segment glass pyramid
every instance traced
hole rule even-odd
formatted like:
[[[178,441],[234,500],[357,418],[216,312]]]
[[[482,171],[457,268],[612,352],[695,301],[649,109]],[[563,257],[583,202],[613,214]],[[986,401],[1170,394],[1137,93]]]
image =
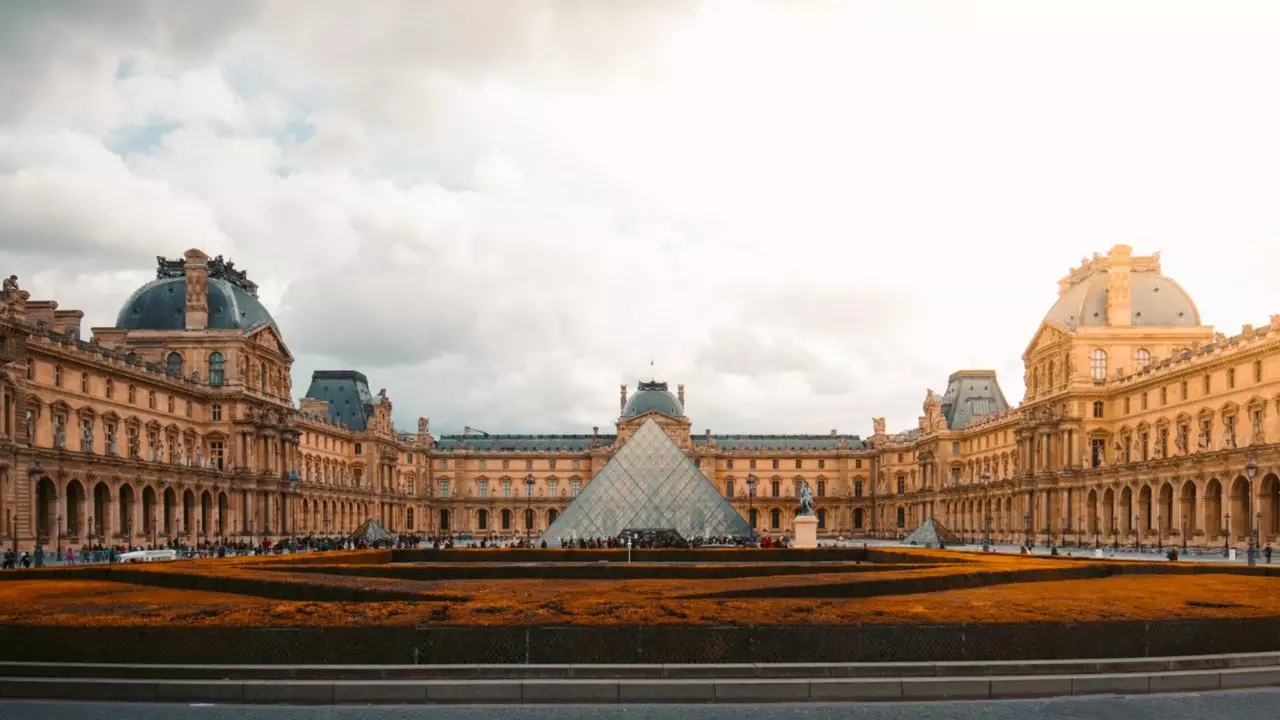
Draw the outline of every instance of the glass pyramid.
[[[540,538],[552,546],[558,545],[562,539],[612,538],[627,530],[675,530],[685,539],[752,535],[747,522],[653,419],[649,419],[625,443]]]

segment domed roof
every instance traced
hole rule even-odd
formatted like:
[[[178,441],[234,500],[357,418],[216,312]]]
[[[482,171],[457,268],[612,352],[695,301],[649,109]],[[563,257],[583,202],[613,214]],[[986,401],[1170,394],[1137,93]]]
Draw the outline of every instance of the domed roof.
[[[119,312],[115,327],[121,329],[170,331],[186,329],[186,277],[163,277],[147,283],[130,296]],[[222,330],[235,329],[245,330],[261,324],[269,324],[279,332],[271,315],[256,297],[245,289],[223,278],[210,275],[207,280],[208,329]]]
[[[622,417],[635,417],[650,411],[656,411],[672,417],[683,417],[683,409],[676,396],[669,392],[667,383],[654,381],[648,382],[639,382],[637,391],[632,394],[625,406],[622,413]]]
[[[1132,326],[1193,327],[1200,325],[1199,313],[1192,299],[1175,281],[1156,272],[1132,272],[1130,276],[1130,292],[1131,322]],[[1045,316],[1045,322],[1051,321],[1072,330],[1081,326],[1108,326],[1107,309],[1108,277],[1106,271],[1094,273],[1078,281],[1065,292]]]

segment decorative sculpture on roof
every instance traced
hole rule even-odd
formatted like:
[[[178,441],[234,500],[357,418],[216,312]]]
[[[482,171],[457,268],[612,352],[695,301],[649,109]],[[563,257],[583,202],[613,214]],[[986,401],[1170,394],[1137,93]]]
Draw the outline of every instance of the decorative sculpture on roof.
[[[424,435],[429,433],[429,417],[420,417],[418,421],[418,433]]]
[[[20,290],[18,284],[16,275],[11,275],[3,281],[3,296],[5,300],[12,300],[16,298]]]
[[[885,418],[881,417],[879,418],[873,418],[873,423],[874,435],[879,436],[886,434],[886,422]]]
[[[156,256],[158,265],[156,279],[177,278],[181,278],[185,277],[185,261],[181,259],[177,260],[168,260],[163,256]]]

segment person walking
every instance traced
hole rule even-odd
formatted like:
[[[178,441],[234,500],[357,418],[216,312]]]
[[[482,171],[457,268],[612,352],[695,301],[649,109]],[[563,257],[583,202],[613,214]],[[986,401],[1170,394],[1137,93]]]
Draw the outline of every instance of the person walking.
[[[1268,543],[1263,550],[1267,565],[1271,563],[1272,555],[1272,546]]]

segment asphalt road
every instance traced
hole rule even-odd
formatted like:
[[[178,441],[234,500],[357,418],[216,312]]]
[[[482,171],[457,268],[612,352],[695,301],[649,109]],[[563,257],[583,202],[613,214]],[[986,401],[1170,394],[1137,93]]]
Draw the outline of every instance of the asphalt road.
[[[1033,701],[845,704],[578,706],[513,707],[509,706],[433,706],[411,707],[377,706],[307,707],[226,705],[220,706],[0,701],[0,720],[507,720],[843,720],[852,716],[864,720],[1016,720],[1078,720],[1082,718],[1116,720],[1201,720],[1210,716],[1238,720],[1273,720],[1280,711],[1280,688],[1260,690],[1176,695],[1108,696]]]

